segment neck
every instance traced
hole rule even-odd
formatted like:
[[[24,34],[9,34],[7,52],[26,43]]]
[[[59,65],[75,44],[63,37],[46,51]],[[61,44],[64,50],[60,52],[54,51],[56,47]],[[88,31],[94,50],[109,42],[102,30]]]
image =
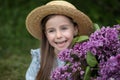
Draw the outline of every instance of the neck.
[[[55,49],[54,48],[55,55],[58,56],[58,55],[60,51]]]

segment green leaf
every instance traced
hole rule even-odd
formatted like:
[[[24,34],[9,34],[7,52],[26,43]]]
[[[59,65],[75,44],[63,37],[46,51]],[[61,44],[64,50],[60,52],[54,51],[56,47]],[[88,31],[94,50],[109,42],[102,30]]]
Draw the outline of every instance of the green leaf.
[[[72,42],[72,46],[73,45],[78,42],[82,42],[89,39],[89,37],[85,35],[81,36],[79,36],[74,38]]]
[[[119,25],[120,23],[120,19],[118,19],[116,20]]]
[[[95,57],[91,52],[87,52],[86,60],[89,66],[91,67],[95,67],[98,63]]]
[[[100,30],[100,28],[98,24],[94,23],[94,27],[95,31],[98,30]]]
[[[84,77],[84,80],[90,80],[91,70],[90,71],[90,66],[87,66],[86,69]]]

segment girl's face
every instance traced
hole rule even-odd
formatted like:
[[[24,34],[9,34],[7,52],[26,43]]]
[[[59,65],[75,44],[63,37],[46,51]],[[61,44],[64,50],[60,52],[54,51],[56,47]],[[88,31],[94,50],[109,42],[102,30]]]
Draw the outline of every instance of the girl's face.
[[[69,47],[74,37],[74,36],[78,31],[77,32],[77,27],[75,27],[71,21],[70,20],[70,19],[65,16],[61,15],[56,15],[52,17],[47,21],[45,26],[46,26],[45,32],[46,31],[45,33],[48,40],[51,46],[53,46],[56,53],[58,53],[60,51]]]

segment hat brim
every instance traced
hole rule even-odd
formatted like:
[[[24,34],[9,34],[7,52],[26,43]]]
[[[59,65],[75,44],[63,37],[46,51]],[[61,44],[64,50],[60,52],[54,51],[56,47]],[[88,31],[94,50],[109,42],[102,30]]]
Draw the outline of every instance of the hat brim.
[[[41,38],[41,34],[42,30],[41,32],[41,27],[40,23],[43,18],[48,15],[53,14],[60,14],[65,15],[71,17],[78,25],[78,27],[79,33],[77,34],[82,35],[90,35],[91,32],[93,32],[93,24],[89,17],[82,12],[76,9],[71,8],[69,7],[58,5],[45,5],[40,7],[39,7],[30,12],[26,19],[26,25],[27,29],[31,35],[40,40]]]

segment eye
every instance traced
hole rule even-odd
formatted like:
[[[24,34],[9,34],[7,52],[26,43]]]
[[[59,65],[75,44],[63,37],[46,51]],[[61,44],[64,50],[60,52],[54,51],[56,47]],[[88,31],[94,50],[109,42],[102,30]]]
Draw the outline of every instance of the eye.
[[[47,30],[47,33],[52,33],[56,31],[53,29],[49,29],[51,30]]]
[[[60,29],[65,30],[69,29],[67,28],[69,27],[65,27],[65,26]]]

